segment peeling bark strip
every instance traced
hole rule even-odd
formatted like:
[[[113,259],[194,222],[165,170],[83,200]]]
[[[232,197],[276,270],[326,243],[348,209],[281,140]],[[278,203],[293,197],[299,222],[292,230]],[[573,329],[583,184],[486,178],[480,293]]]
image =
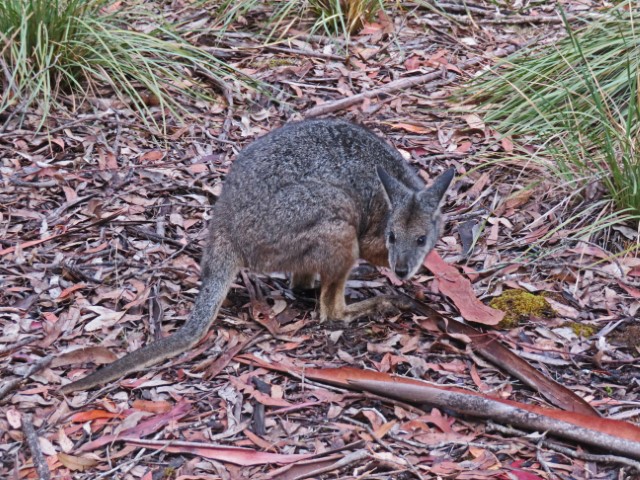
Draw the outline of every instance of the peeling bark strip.
[[[451,80],[446,80],[442,81],[442,70],[437,71],[418,76],[402,78],[391,82],[381,87],[372,90],[368,90],[352,96],[316,106],[308,110],[304,115],[305,118],[311,118],[335,112],[352,106],[365,100],[366,99],[388,94],[401,90],[413,87],[433,81],[440,81],[439,85],[446,85],[454,82]],[[459,68],[466,68],[477,65],[489,59],[486,57],[475,57],[456,65]],[[501,58],[510,54],[516,51],[517,47],[512,45],[502,49],[498,49],[493,53],[493,57]]]
[[[44,456],[40,447],[39,441],[30,414],[25,414],[22,418],[22,428],[26,443],[31,453],[34,466],[38,475],[38,480],[51,480],[50,472]]]

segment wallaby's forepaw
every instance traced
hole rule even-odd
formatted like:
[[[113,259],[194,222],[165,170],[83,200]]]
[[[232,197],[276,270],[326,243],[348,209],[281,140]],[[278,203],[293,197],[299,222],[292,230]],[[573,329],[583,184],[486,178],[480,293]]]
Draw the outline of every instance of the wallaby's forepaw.
[[[320,322],[331,321],[340,321],[348,323],[358,318],[367,316],[377,318],[394,316],[403,311],[411,309],[412,305],[411,301],[403,296],[389,295],[384,295],[364,300],[356,303],[345,306],[343,311],[335,312],[331,315],[321,315]]]
[[[410,309],[411,305],[401,296],[387,295],[373,298],[374,302],[372,302],[371,309],[369,312],[362,312],[361,316],[367,315],[379,318],[399,315],[403,311]]]
[[[391,302],[393,303],[398,310],[403,311],[407,311],[413,309],[415,304],[415,301],[409,297],[405,295],[390,295],[389,297]]]

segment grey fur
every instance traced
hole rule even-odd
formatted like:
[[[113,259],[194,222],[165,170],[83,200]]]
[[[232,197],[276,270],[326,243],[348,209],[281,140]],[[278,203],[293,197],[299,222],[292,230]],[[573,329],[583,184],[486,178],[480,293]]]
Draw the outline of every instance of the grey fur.
[[[344,303],[344,284],[356,259],[362,258],[376,265],[389,266],[403,278],[408,278],[415,273],[437,241],[441,225],[439,206],[453,176],[453,171],[446,172],[435,180],[432,188],[427,188],[396,150],[365,128],[344,121],[324,119],[290,123],[258,139],[239,153],[224,184],[221,196],[213,207],[209,241],[202,258],[202,287],[189,321],[172,335],[129,354],[83,379],[61,387],[63,393],[90,388],[142,369],[190,349],[203,338],[215,319],[220,305],[239,269],[245,267],[259,272],[289,271],[298,286],[310,286],[318,274],[321,281],[320,320],[333,319],[350,320],[388,307],[394,301],[388,297],[376,297],[350,305]]]

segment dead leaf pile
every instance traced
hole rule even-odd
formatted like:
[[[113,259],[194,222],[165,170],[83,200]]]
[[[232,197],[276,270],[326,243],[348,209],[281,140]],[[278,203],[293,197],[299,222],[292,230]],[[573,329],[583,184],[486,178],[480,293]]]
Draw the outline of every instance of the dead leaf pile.
[[[640,400],[639,367],[640,258],[620,253],[622,242],[637,242],[637,232],[621,225],[612,237],[578,242],[567,219],[589,200],[561,203],[571,196],[540,166],[487,161],[501,152],[514,150],[514,140],[494,131],[472,107],[462,111],[448,99],[452,90],[493,61],[535,38],[553,39],[562,32],[555,3],[529,4],[519,10],[486,3],[438,3],[437,9],[398,10],[364,26],[347,47],[322,35],[307,35],[305,23],[291,23],[284,41],[267,43],[257,26],[272,13],[267,2],[223,30],[214,27],[215,13],[200,1],[153,4],[195,42],[244,72],[275,87],[273,91],[247,90],[229,80],[233,109],[222,91],[218,104],[189,104],[195,119],[184,124],[169,124],[166,136],[144,128],[124,101],[109,96],[85,102],[77,112],[60,112],[39,132],[37,110],[4,125],[0,139],[0,479],[71,478],[157,479],[450,478],[461,479],[638,478],[640,458],[634,456]],[[315,298],[294,295],[283,275],[242,274],[234,285],[209,336],[190,353],[100,390],[60,397],[57,387],[176,329],[187,318],[198,290],[199,264],[209,212],[238,149],[287,120],[326,113],[362,122],[386,137],[427,181],[453,165],[458,173],[445,207],[450,219],[436,251],[413,281],[400,285],[390,272],[359,264],[347,286],[347,302],[386,293],[402,293],[429,304],[443,315],[416,310],[386,319],[363,319],[348,325],[319,324]],[[492,330],[505,314],[488,306],[489,300],[512,288],[545,296],[555,314],[548,318],[526,317],[508,331]],[[515,415],[525,412],[557,420],[532,429],[521,422],[464,410],[428,385],[474,394],[478,405]],[[604,450],[558,430],[592,414],[592,435],[632,444]],[[602,2],[561,2],[571,18]],[[401,377],[420,382],[419,386],[390,387],[389,380]],[[579,221],[586,224],[607,213],[592,211]]]

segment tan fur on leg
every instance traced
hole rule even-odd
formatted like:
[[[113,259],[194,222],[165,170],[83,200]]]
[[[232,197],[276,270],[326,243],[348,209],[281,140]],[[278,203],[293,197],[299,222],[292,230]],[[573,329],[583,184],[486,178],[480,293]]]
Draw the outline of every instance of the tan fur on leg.
[[[316,288],[316,274],[312,273],[293,273],[291,277],[291,288],[295,290],[310,290]]]

